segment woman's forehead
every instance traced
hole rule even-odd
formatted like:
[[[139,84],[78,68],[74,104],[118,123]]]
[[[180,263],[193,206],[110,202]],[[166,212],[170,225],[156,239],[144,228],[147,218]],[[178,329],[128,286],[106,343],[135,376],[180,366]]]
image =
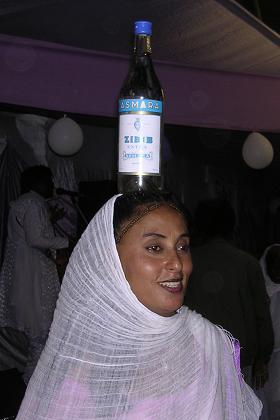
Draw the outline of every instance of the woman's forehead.
[[[160,230],[166,231],[169,230],[179,230],[183,232],[187,231],[187,224],[185,219],[183,215],[179,211],[174,208],[167,205],[163,205],[151,211],[146,214],[134,224],[135,231],[139,230],[140,231],[152,229],[156,232]]]

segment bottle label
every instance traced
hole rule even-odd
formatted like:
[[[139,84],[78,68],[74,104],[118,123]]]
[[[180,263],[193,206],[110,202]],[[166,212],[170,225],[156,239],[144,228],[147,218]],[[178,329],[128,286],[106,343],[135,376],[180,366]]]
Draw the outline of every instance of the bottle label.
[[[119,112],[120,114],[125,113],[138,113],[138,112],[162,114],[162,101],[157,100],[145,99],[120,99],[119,102]]]
[[[119,102],[119,172],[122,173],[140,175],[160,175],[160,141],[161,123],[162,101],[146,99],[120,99]]]

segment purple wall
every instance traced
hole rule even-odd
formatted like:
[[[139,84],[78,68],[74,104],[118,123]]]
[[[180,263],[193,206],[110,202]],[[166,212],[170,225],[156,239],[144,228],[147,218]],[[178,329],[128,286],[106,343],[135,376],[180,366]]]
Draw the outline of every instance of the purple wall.
[[[17,38],[0,34],[0,102],[72,113],[106,116],[116,116],[118,91],[128,70],[128,62],[127,58],[37,41]],[[165,122],[175,124],[227,128],[244,130],[273,131],[280,131],[280,79],[276,78],[236,74],[192,69],[181,66],[156,62],[155,66],[165,92],[166,100]]]

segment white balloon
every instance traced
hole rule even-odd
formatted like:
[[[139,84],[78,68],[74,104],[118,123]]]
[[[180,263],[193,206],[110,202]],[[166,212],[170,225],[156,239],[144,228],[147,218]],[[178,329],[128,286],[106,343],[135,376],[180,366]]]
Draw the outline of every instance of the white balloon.
[[[69,156],[74,154],[78,152],[82,146],[83,142],[83,133],[79,125],[73,120],[67,117],[63,117],[55,122],[50,129],[48,135],[48,142],[51,149],[56,153],[63,156]]]
[[[247,165],[254,169],[262,169],[268,166],[272,162],[274,154],[273,148],[271,144],[268,139],[261,134],[256,132],[253,132],[248,136],[243,145],[242,151],[242,155]]]

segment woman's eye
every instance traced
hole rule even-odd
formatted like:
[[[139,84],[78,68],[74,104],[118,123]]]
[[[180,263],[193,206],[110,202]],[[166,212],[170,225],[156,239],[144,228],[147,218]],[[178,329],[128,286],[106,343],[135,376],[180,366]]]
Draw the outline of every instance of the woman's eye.
[[[152,245],[148,247],[147,246],[147,250],[150,252],[160,252],[161,248],[160,246],[156,245]]]
[[[183,252],[188,253],[190,248],[189,244],[182,244],[178,246],[178,251],[182,251]]]

